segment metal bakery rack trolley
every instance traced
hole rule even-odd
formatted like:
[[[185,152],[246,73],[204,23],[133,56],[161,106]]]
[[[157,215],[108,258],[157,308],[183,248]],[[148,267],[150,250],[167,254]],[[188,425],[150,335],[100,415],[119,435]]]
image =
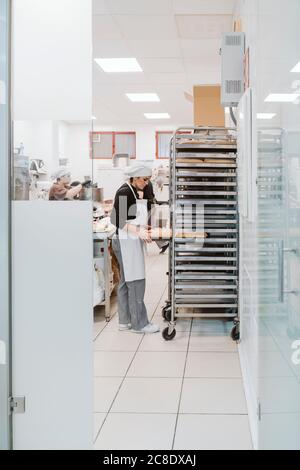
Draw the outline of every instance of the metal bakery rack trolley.
[[[234,340],[239,339],[238,302],[238,214],[237,191],[237,155],[236,130],[225,128],[180,128],[175,133],[171,142],[170,161],[170,213],[172,233],[169,260],[169,299],[163,310],[163,317],[169,321],[169,325],[163,332],[164,340],[172,340],[176,335],[176,318],[222,318],[234,321],[234,326],[231,335]]]

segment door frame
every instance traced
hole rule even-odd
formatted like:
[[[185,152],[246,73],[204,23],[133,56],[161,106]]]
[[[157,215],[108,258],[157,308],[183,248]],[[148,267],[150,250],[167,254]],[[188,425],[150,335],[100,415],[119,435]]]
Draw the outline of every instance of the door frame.
[[[0,361],[0,450],[9,450],[13,448],[12,437],[12,419],[9,401],[12,391],[12,358],[11,354],[12,334],[11,289],[11,158],[12,142],[11,137],[12,133],[11,114],[11,20],[12,0],[0,0],[0,8],[1,20],[5,26],[0,33],[1,37],[1,42],[4,46],[3,54],[6,60],[2,64],[3,68],[1,71],[2,104],[0,101],[0,206],[0,212],[1,216],[0,233],[1,246],[0,255],[0,346],[1,350]]]

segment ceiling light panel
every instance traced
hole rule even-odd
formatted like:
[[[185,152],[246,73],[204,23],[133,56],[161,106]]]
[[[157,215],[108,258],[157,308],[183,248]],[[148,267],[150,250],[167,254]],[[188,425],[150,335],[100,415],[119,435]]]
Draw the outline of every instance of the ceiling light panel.
[[[130,101],[135,102],[141,102],[139,103],[146,102],[160,102],[160,100],[159,96],[155,93],[126,93],[126,95]]]
[[[179,37],[182,39],[220,39],[222,33],[231,30],[232,26],[232,15],[176,15],[175,17],[177,25]]]
[[[134,58],[96,58],[95,61],[102,69],[105,73],[130,73],[141,72],[143,71],[138,61]]]
[[[265,102],[282,103],[292,103],[296,101],[296,99],[300,97],[300,94],[270,94],[265,100]]]
[[[167,113],[144,113],[144,116],[148,119],[157,119],[155,120],[164,119],[170,119],[170,115]]]

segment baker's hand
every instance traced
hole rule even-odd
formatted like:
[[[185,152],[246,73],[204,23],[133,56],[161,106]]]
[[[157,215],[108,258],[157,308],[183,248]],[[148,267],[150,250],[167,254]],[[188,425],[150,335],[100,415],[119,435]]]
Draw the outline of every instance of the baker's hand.
[[[151,235],[148,229],[144,227],[140,227],[138,231],[138,235],[140,239],[147,243],[151,243],[152,242]]]

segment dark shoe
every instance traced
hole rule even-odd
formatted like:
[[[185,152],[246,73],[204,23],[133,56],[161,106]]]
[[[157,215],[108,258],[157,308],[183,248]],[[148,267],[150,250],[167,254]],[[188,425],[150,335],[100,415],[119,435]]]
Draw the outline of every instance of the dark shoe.
[[[164,254],[165,252],[169,247],[169,243],[168,243],[162,247],[160,253],[158,254]]]

